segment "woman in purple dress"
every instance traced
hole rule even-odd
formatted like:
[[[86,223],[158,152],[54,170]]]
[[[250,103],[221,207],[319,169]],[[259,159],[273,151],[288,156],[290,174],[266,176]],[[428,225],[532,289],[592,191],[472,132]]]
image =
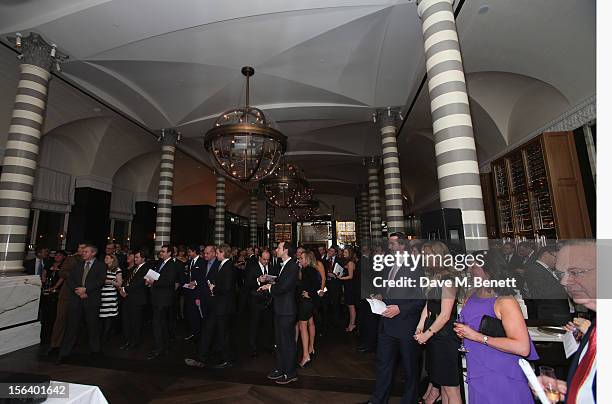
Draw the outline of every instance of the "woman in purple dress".
[[[515,290],[504,287],[496,287],[488,288],[482,287],[472,292],[462,309],[463,324],[455,323],[454,330],[460,338],[464,338],[464,346],[470,352],[466,353],[469,404],[496,404],[502,402],[506,404],[524,404],[535,403],[526,378],[518,364],[520,358],[535,360],[539,358],[531,340],[519,305],[513,296]],[[492,280],[502,280],[508,278],[503,257],[496,251],[491,251],[485,255],[483,266],[475,265],[469,268],[473,279],[478,278]],[[486,336],[478,331],[481,320],[484,314],[501,320],[506,337],[496,337]]]

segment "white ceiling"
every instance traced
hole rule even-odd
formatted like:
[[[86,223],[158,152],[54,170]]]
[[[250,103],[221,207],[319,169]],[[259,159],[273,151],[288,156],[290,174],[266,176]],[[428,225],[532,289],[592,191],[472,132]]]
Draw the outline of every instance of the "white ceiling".
[[[211,127],[213,119],[223,111],[244,102],[244,81],[239,69],[245,65],[255,66],[256,74],[252,80],[252,104],[263,109],[289,138],[289,156],[303,168],[319,194],[348,194],[367,178],[361,162],[364,156],[380,154],[380,141],[371,114],[377,107],[407,106],[412,102],[424,74],[422,35],[414,1],[402,0],[270,0],[262,1],[144,0],[29,0],[0,2],[0,32],[6,34],[35,30],[71,57],[62,70],[66,77],[150,128],[178,127],[187,138],[194,138],[189,147],[204,156],[199,139]],[[551,118],[595,93],[595,2],[588,0],[465,0],[457,21],[471,96],[479,158],[487,159]],[[409,201],[414,205],[437,190],[427,92],[422,90],[400,136],[403,184]],[[534,102],[533,108],[522,108],[538,116],[525,124],[512,123],[523,118],[512,114],[516,107]],[[66,98],[63,109],[78,115],[92,115],[88,107]],[[16,77],[15,64],[2,61],[0,68]],[[551,105],[541,114],[539,108],[552,96]],[[0,98],[0,104],[5,110],[11,102]],[[546,94],[545,99],[534,101],[537,95]]]

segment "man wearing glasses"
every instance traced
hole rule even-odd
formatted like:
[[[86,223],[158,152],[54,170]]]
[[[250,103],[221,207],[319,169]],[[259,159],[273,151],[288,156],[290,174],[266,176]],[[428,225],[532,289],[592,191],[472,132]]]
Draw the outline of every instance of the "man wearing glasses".
[[[559,251],[557,255],[557,269],[560,273],[561,282],[575,303],[583,305],[588,309],[595,312],[597,304],[596,293],[597,288],[596,277],[597,248],[594,240],[574,240],[565,244]],[[564,401],[568,404],[590,404],[596,402],[596,380],[597,368],[596,345],[597,341],[596,334],[596,322],[594,319],[592,324],[582,339],[579,348],[573,355],[568,374],[567,383],[558,380],[557,385]],[[544,387],[551,381],[541,375],[539,379]]]

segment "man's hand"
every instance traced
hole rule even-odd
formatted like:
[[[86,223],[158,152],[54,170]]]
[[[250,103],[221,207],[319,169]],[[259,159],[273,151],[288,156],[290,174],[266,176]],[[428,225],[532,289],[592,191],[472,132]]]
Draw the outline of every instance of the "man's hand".
[[[196,287],[196,282],[195,280],[190,282],[189,283],[189,287],[192,289]]]
[[[124,299],[127,295],[127,294],[123,288],[121,289],[120,290],[120,294]]]
[[[542,388],[545,389],[556,382],[556,385],[559,392],[561,394],[560,401],[565,401],[565,397],[567,393],[567,385],[565,381],[559,379],[555,379],[545,376],[538,376],[537,378]],[[535,393],[532,387],[532,391]]]
[[[88,297],[87,293],[82,293],[80,296],[81,299],[83,300],[88,298]]]
[[[151,286],[154,282],[154,280],[148,278],[144,278],[145,282],[145,283],[147,286]]]
[[[389,305],[386,310],[381,313],[381,316],[388,318],[392,318],[396,316],[400,313],[400,309],[399,309],[398,305]]]
[[[200,299],[195,299],[195,302],[196,306],[200,306],[201,302]]]
[[[74,290],[76,294],[80,296],[85,293],[86,293],[86,288],[84,287],[76,287],[78,288],[74,288],[76,289]]]
[[[266,276],[264,275],[260,275],[257,279],[259,283],[263,283],[266,282]]]
[[[256,290],[261,292],[265,291],[269,291],[271,287],[271,285],[269,284],[265,284],[267,285],[263,285]]]

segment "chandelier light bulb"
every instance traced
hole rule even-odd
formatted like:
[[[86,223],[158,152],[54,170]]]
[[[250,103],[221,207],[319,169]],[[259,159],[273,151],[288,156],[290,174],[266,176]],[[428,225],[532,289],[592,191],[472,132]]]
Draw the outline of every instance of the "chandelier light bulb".
[[[15,43],[16,41],[16,46],[17,48],[21,48],[22,42],[22,34],[18,32],[16,34]]]

